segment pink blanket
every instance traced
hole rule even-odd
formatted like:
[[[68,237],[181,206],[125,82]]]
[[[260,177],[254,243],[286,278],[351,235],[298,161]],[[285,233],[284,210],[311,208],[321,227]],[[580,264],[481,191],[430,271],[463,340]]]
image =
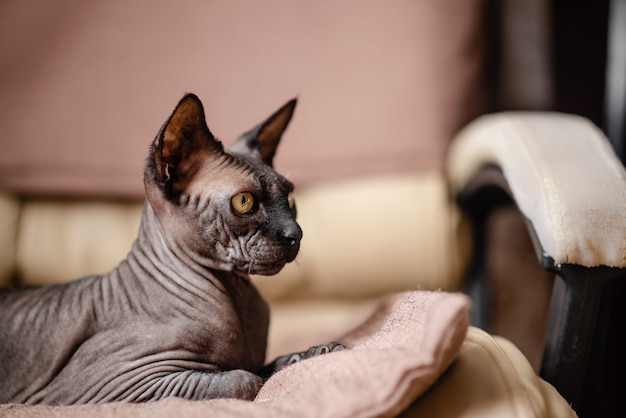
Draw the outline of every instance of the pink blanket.
[[[266,417],[375,417],[396,415],[425,392],[453,361],[464,339],[468,326],[469,301],[464,295],[439,292],[416,291],[395,295],[382,300],[372,316],[357,328],[338,340],[352,349],[332,353],[297,363],[272,376],[258,394],[254,402],[249,402],[231,399],[203,401],[190,401],[174,398],[147,404],[126,404],[120,403],[63,407],[10,405],[0,405],[0,417],[195,417],[216,416],[239,417],[243,416]]]

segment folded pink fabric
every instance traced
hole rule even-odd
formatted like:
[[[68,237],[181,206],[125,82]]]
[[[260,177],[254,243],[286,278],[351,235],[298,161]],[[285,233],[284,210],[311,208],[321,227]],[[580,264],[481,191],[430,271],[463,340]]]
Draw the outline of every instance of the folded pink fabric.
[[[0,405],[0,416],[13,417],[114,417],[183,417],[210,416],[299,417],[380,417],[395,416],[426,391],[453,361],[465,337],[469,323],[468,314],[470,303],[466,296],[456,293],[415,291],[395,295],[382,299],[371,317],[354,330],[338,340],[351,348],[296,363],[271,377],[253,402],[234,400],[188,401],[174,398],[147,404],[127,404],[119,403],[62,407],[11,405]]]

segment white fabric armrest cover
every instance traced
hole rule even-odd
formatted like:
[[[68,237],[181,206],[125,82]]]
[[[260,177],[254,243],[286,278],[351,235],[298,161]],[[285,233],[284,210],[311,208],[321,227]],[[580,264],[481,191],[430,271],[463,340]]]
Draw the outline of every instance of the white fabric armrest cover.
[[[626,173],[621,163],[616,157],[609,142],[597,127],[582,117],[557,113],[541,112],[505,112],[481,117],[462,130],[451,147],[446,168],[453,194],[460,192],[482,167],[493,164],[501,169],[518,207],[531,224],[544,256],[551,257],[556,265],[568,263],[589,267],[604,265],[611,267],[626,267]]]

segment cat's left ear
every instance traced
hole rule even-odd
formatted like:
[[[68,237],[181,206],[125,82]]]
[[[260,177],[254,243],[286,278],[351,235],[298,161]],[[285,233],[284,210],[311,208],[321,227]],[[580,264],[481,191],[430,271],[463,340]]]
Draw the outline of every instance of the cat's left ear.
[[[239,153],[250,153],[259,157],[269,166],[273,166],[273,158],[283,133],[287,128],[292,117],[297,103],[297,97],[288,102],[279,109],[266,120],[242,135],[228,148],[229,151]]]

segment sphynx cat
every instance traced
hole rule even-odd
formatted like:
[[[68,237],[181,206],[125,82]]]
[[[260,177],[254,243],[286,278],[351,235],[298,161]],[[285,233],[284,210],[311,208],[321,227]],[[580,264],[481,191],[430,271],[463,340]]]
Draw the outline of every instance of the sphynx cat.
[[[282,357],[264,366],[269,316],[268,307],[251,282],[248,274],[273,275],[297,256],[302,236],[292,195],[294,185],[271,168],[276,149],[294,111],[296,100],[290,101],[262,123],[241,136],[227,151],[208,129],[201,101],[190,93],[181,100],[152,143],[144,173],[146,197],[138,236],[127,258],[108,274],[90,276],[62,285],[0,290],[0,402],[35,404],[74,404],[118,401],[139,402],[158,400],[170,396],[194,399],[229,397],[252,400],[268,376],[290,363],[343,348],[340,344],[332,343]]]

